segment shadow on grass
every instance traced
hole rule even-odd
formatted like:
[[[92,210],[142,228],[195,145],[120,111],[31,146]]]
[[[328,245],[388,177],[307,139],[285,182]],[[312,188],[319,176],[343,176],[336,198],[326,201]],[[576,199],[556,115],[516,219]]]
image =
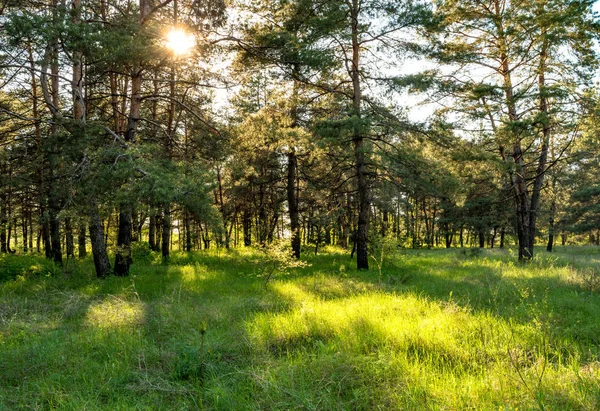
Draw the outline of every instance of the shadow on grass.
[[[77,409],[85,408],[84,402],[77,403],[77,394],[85,396],[82,400],[109,409],[115,406],[137,408],[143,405],[157,409],[180,408],[181,402],[198,409],[197,387],[205,372],[214,373],[214,367],[244,363],[242,353],[249,351],[244,343],[243,321],[255,311],[283,309],[278,301],[261,298],[265,288],[251,276],[252,265],[232,259],[225,264],[222,256],[176,257],[170,266],[133,264],[130,278],[95,279],[81,271],[69,277],[59,276],[52,278],[32,276],[3,284],[0,343],[1,356],[0,369],[0,408],[13,409],[30,406],[34,408],[63,407]],[[214,364],[213,370],[199,367],[198,362]],[[144,401],[139,401],[139,393],[144,393]],[[181,400],[179,406],[174,405],[177,398]]]

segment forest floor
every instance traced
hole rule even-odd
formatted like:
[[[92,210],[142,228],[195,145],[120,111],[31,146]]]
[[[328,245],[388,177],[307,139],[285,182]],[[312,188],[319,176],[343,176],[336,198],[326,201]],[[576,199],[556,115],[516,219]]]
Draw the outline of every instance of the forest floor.
[[[405,250],[387,261],[379,283],[379,271],[357,272],[348,255],[332,249],[320,256],[306,255],[309,266],[277,274],[265,285],[265,261],[257,251],[175,253],[168,266],[160,264],[159,255],[139,253],[130,278],[94,279],[90,259],[67,267],[66,274],[38,256],[0,256],[0,410],[34,409],[87,410],[181,410],[185,409],[264,410],[302,409],[319,410],[434,410],[490,409],[600,410],[600,248],[561,247],[551,255],[539,249],[533,263],[519,265],[512,250]]]

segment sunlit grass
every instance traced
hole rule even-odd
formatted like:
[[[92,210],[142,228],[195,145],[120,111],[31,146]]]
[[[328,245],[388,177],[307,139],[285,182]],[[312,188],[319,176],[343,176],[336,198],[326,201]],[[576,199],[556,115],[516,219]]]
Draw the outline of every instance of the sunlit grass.
[[[398,408],[419,404],[424,408],[427,403],[442,405],[455,409],[465,409],[476,400],[486,399],[491,407],[513,402],[525,408],[536,407],[540,396],[552,397],[567,396],[568,404],[586,408],[586,403],[579,400],[577,390],[568,390],[581,379],[580,357],[569,352],[568,342],[547,340],[547,334],[535,324],[528,326],[497,318],[486,312],[476,313],[451,301],[433,301],[420,295],[372,292],[335,300],[326,300],[305,294],[299,287],[283,284],[273,287],[285,297],[297,302],[295,309],[277,315],[261,314],[248,323],[248,332],[257,351],[302,362],[312,362],[312,367],[301,367],[293,372],[307,374],[301,378],[307,381],[322,381],[321,369],[337,357],[343,358],[353,377],[360,377],[378,396],[369,395],[371,405]],[[265,380],[288,380],[290,369],[285,361],[279,368],[263,370],[267,375],[257,379],[263,386]],[[306,394],[312,402],[327,401],[328,394],[317,383]],[[368,398],[354,398],[361,393],[353,388],[349,400],[353,407]],[[420,387],[417,398],[410,391]],[[598,381],[596,376],[587,381]],[[357,383],[353,378],[348,383]]]
[[[126,331],[131,328],[142,323],[144,316],[144,310],[143,305],[139,302],[132,302],[123,300],[114,296],[110,296],[106,300],[91,304],[88,308],[85,322],[88,327],[103,328],[112,328],[119,329]]]
[[[380,287],[377,272],[357,272],[346,254],[332,248],[327,255],[305,255],[312,265],[276,276],[265,286],[259,254],[251,250],[175,253],[167,267],[154,254],[132,266],[132,277],[97,280],[91,274],[91,260],[82,261],[66,275],[39,257],[8,256],[4,282],[0,284],[0,409],[294,409],[519,409],[600,410],[600,296],[587,277],[595,273],[596,249],[570,248],[562,252],[538,256],[532,264],[519,265],[507,250],[487,250],[478,257],[456,250],[402,251],[385,265]]]

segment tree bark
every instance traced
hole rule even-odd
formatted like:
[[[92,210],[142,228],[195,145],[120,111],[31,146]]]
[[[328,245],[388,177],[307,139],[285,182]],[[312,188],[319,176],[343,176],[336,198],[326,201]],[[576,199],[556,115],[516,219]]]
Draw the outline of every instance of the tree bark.
[[[2,200],[0,204],[0,252],[4,253],[8,253],[8,245],[7,232],[8,220],[7,205],[8,203],[6,194],[3,192],[0,198]]]
[[[189,253],[192,249],[192,243],[191,230],[190,217],[189,212],[185,211],[185,243],[186,244],[185,249]]]
[[[29,238],[28,227],[28,221],[27,217],[29,213],[29,210],[30,209],[26,208],[23,210],[22,221],[23,245],[23,252],[26,253],[28,252],[28,242]]]
[[[83,223],[79,225],[78,238],[78,256],[81,260],[87,256],[86,243],[86,227]]]
[[[120,206],[119,219],[119,225],[117,239],[117,250],[115,258],[115,265],[114,267],[115,275],[122,276],[127,276],[132,262],[131,254],[132,214],[132,206],[128,204],[123,204]],[[131,77],[131,98],[130,109],[125,137],[125,142],[133,142],[137,131],[137,127],[140,119],[141,104],[142,98],[141,92],[142,82],[142,69],[139,65],[135,65]]]
[[[93,200],[90,205],[89,214],[90,219],[89,223],[90,239],[96,275],[99,279],[108,276],[111,272],[111,268],[110,263],[106,249],[104,234],[104,229],[97,205]]]
[[[533,259],[537,213],[539,207],[540,197],[546,171],[550,136],[550,126],[546,82],[545,77],[548,46],[545,29],[543,32],[539,58],[538,75],[539,107],[542,129],[542,143],[539,154],[536,171],[531,192],[527,189],[528,180],[527,169],[518,129],[513,132],[512,156],[513,166],[510,176],[515,198],[517,219],[517,233],[520,261],[527,261]],[[502,12],[499,0],[494,0],[495,14],[498,18],[497,28],[498,32],[497,39],[500,52],[499,60],[501,64],[499,71],[503,78],[504,83],[505,99],[510,121],[515,125],[520,120],[517,111],[511,76],[511,69],[508,54],[508,43],[502,22]],[[506,160],[502,145],[500,151],[502,158]]]
[[[170,255],[171,233],[171,214],[170,205],[166,205],[163,210],[162,227],[162,247],[161,249],[163,262],[168,262]]]
[[[51,256],[52,260],[58,264],[62,264],[61,236],[60,231],[60,223],[58,219],[58,213],[60,209],[58,195],[54,193],[53,189],[49,201],[49,209],[48,214],[49,218],[50,240],[51,252]]]
[[[243,228],[244,246],[246,247],[250,247],[252,243],[251,238],[251,233],[252,219],[250,211],[247,208],[247,204],[243,212],[243,223],[242,221]]]
[[[47,252],[51,259],[57,263],[62,265],[62,259],[60,225],[58,219],[58,215],[60,211],[60,202],[55,170],[58,168],[57,149],[54,141],[47,156],[49,161],[48,176],[48,211],[47,215],[50,240],[49,244],[50,248]],[[50,138],[54,140],[58,137],[59,99],[59,39],[55,37],[51,40],[50,51],[51,88],[50,99],[47,103],[54,120],[50,127]],[[57,13],[58,5],[57,0],[52,0],[53,13]],[[45,70],[43,74],[45,76]]]
[[[117,242],[117,251],[115,259],[114,273],[118,276],[125,276],[129,275],[130,266],[132,262],[131,253],[131,230],[132,224],[131,217],[132,215],[131,206],[126,206],[122,205],[119,215],[118,235]]]
[[[65,218],[65,234],[66,252],[67,258],[74,258],[74,239],[72,227],[70,218]]]
[[[553,250],[554,241],[555,229],[554,227],[555,221],[556,203],[553,199],[551,206],[549,221],[549,234],[548,241],[546,249],[547,252],[552,252]]]
[[[149,236],[148,240],[150,249],[154,251],[157,251],[156,238],[156,216],[153,214],[151,214],[149,220]]]
[[[358,123],[354,125],[353,136],[354,153],[357,184],[359,201],[358,220],[358,226],[356,238],[357,269],[369,269],[368,254],[368,235],[370,215],[370,195],[366,172],[364,138],[362,133],[361,114],[361,105],[362,101],[360,77],[359,60],[360,45],[359,40],[359,14],[360,8],[358,0],[352,0],[350,12],[351,24],[352,50],[352,57],[351,76],[353,88],[353,105],[355,120]]]
[[[296,174],[298,165],[295,149],[292,148],[288,153],[287,164],[288,171],[287,180],[287,192],[288,208],[290,220],[292,254],[296,258],[300,258],[301,250],[300,225],[299,220],[299,213],[296,182],[297,178]]]

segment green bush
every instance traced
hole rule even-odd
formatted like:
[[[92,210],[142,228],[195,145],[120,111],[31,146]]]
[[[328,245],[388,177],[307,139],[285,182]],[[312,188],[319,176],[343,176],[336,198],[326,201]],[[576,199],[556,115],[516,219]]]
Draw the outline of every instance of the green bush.
[[[131,252],[132,258],[134,262],[143,262],[145,263],[153,261],[153,253],[150,247],[148,242],[132,242],[131,247]]]
[[[54,275],[61,271],[59,267],[51,261],[38,256],[4,255],[0,257],[0,281],[5,281],[17,278],[19,276],[26,277],[36,275]]]

